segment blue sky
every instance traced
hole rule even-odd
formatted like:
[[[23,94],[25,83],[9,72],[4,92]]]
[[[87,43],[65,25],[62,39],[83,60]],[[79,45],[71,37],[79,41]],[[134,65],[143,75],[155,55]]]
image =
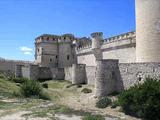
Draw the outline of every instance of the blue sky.
[[[126,32],[130,31],[135,30],[135,12],[134,7],[135,5],[134,0],[0,0],[0,57],[9,59],[28,60],[34,60],[34,39],[38,36],[44,33],[55,34],[73,33],[75,36],[80,37],[87,36],[89,37],[91,33],[96,31],[100,31],[104,33],[104,37],[107,37]]]

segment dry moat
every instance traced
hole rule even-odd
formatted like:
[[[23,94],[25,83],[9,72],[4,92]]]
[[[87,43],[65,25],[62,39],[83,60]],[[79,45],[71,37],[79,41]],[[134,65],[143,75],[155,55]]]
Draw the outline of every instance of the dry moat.
[[[100,109],[95,107],[96,98],[94,98],[94,88],[93,86],[85,85],[71,85],[71,83],[67,81],[59,81],[53,80],[44,82],[48,84],[48,88],[43,88],[43,89],[47,95],[48,94],[50,98],[50,100],[45,100],[33,98],[27,98],[15,97],[14,92],[19,91],[20,87],[19,88],[20,85],[16,83],[7,80],[1,79],[0,80],[0,119],[3,120],[83,120],[85,116],[99,117],[100,120],[105,118],[107,120],[135,120],[137,119],[126,115],[122,113],[120,107],[117,107],[113,109],[110,106],[104,109]],[[90,93],[85,93],[81,91],[85,88],[89,89],[93,91]],[[116,99],[113,96],[112,99]]]

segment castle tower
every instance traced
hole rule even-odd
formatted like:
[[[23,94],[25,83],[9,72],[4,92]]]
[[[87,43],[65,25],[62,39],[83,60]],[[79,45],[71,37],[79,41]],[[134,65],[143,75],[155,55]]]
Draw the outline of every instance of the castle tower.
[[[160,0],[136,0],[136,61],[139,62],[160,62]]]
[[[92,40],[92,50],[94,55],[97,61],[98,60],[103,58],[103,54],[101,48],[103,37],[103,33],[101,32],[96,32],[91,34]]]
[[[42,35],[36,38],[35,45],[35,61],[39,66],[44,67],[58,67],[58,40],[59,36],[53,35],[45,34],[43,35]]]
[[[72,66],[72,63],[73,65],[76,61],[75,51],[74,53],[75,50],[74,45],[72,43],[75,39],[74,35],[70,34],[65,34],[61,36],[58,41],[59,46],[58,50],[59,49],[58,53],[59,55],[58,67],[63,68],[68,66]]]

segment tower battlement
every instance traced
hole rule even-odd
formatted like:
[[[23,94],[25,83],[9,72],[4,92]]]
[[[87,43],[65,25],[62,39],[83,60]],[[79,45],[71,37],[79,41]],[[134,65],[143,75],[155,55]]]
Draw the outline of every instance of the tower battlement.
[[[61,36],[55,35],[47,34],[43,34],[41,35],[35,39],[35,43],[37,44],[43,42],[57,42],[60,37]]]
[[[91,36],[92,38],[101,37],[103,36],[103,32],[95,32],[91,34]]]

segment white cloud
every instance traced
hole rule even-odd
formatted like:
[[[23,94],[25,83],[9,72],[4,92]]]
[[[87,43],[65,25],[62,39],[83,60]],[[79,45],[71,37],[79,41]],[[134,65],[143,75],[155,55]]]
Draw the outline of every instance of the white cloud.
[[[24,52],[25,55],[32,55],[32,53],[30,52]]]
[[[24,47],[20,47],[20,50],[24,53],[22,54],[28,55],[32,55],[33,51],[33,49],[28,47],[22,46]]]

